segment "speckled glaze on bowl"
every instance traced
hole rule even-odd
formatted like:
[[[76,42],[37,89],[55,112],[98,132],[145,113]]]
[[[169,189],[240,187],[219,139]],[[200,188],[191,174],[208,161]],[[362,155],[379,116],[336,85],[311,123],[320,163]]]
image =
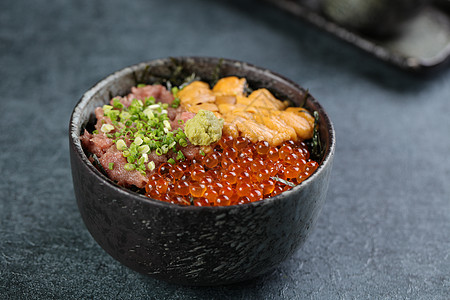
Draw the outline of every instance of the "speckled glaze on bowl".
[[[154,60],[125,68],[105,78],[85,93],[74,109],[70,122],[69,134],[70,144],[70,155],[74,188],[79,210],[88,230],[101,247],[115,259],[134,270],[169,282],[187,285],[215,285],[228,284],[246,280],[266,273],[291,256],[307,239],[317,219],[326,195],[335,147],[335,138],[333,126],[327,115],[318,102],[295,83],[273,72],[242,62],[232,60],[202,57],[181,57]],[[151,81],[161,77],[170,78],[177,65],[181,65],[189,74],[193,72],[205,80],[211,80],[218,64],[220,77],[231,75],[246,77],[251,88],[266,87],[279,97],[300,105],[306,99],[305,107],[320,114],[320,137],[325,150],[318,169],[311,177],[298,186],[275,197],[243,205],[224,207],[207,207],[179,206],[151,199],[117,185],[96,169],[89,161],[82,148],[79,138],[86,125],[95,121],[94,109],[108,102],[113,95],[126,95],[137,81]]]

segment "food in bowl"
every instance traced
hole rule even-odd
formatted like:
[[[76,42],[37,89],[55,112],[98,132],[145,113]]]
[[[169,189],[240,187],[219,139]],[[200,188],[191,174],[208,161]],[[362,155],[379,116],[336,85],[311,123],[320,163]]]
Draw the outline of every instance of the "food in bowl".
[[[184,285],[221,285],[244,281],[268,273],[293,255],[305,242],[313,230],[326,197],[335,151],[335,134],[332,122],[319,102],[310,94],[294,82],[268,70],[235,60],[204,57],[178,57],[152,60],[124,68],[106,77],[85,92],[73,111],[69,125],[70,158],[74,190],[79,211],[85,225],[96,242],[111,256],[131,269],[161,280]],[[219,77],[236,76],[247,80],[249,86],[255,89],[266,88],[278,99],[289,99],[296,106],[305,108],[314,114],[316,123],[313,129],[320,133],[312,137],[310,153],[319,165],[315,172],[300,184],[287,191],[264,200],[240,205],[198,207],[191,205],[176,205],[147,197],[117,184],[93,165],[82,146],[80,137],[86,128],[91,133],[96,123],[95,109],[109,103],[115,95],[128,95],[132,87],[140,83],[162,83],[167,86],[168,80],[177,86],[193,73],[212,85]]]
[[[250,89],[245,78],[229,76],[218,79],[213,85],[192,76],[190,82],[185,82],[174,88],[169,81],[166,85],[141,83],[131,88],[131,92],[125,96],[115,95],[109,103],[95,109],[96,123],[91,133],[85,129],[80,139],[92,162],[111,179],[122,186],[131,188],[153,199],[181,205],[210,206],[223,206],[243,204],[270,198],[290,189],[308,178],[318,167],[318,162],[312,159],[308,145],[317,132],[313,129],[317,123],[313,115],[305,108],[289,106],[289,100],[280,101],[266,88]]]

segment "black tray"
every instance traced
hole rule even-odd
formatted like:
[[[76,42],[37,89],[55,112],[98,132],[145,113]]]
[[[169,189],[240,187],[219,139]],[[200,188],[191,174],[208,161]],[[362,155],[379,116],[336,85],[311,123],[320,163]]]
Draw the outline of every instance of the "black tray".
[[[426,7],[415,17],[408,21],[401,33],[392,38],[380,39],[364,36],[361,34],[342,27],[326,18],[321,12],[317,0],[264,0],[306,21],[369,53],[382,60],[405,70],[419,73],[423,73],[441,68],[448,63],[450,54],[450,18],[447,13],[436,6],[430,5]]]

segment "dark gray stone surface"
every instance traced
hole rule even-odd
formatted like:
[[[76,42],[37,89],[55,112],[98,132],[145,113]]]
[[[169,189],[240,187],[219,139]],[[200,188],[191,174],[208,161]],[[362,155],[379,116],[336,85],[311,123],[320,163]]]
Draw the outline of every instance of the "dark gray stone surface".
[[[256,0],[234,1],[179,0],[93,1],[44,1],[4,0],[0,3],[0,170],[0,299],[137,299],[449,299],[450,288],[450,74],[448,70],[427,78],[414,77],[383,64],[346,44]],[[315,230],[303,248],[271,274],[242,284],[212,288],[192,288],[168,284],[133,272],[109,257],[94,241],[85,228],[76,206],[71,179],[68,155],[68,126],[71,110],[83,92],[109,73],[135,63],[155,58],[181,55],[202,55],[224,57],[247,61],[285,75],[308,89],[323,105],[334,122],[337,138],[337,151],[328,196]]]

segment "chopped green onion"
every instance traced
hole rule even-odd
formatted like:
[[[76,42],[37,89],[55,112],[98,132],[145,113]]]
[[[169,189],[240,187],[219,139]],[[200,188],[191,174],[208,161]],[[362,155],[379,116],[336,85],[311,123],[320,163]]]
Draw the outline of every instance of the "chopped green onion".
[[[136,167],[135,165],[131,163],[128,163],[124,165],[124,169],[128,171],[131,171],[135,169]]]
[[[180,146],[185,147],[189,144],[187,142],[186,139],[182,138],[180,138],[178,142],[180,145]]]
[[[175,164],[176,163],[174,159],[172,158],[171,157],[168,161],[168,163],[173,164]]]
[[[138,146],[142,144],[143,142],[142,138],[138,136],[137,136],[134,141],[134,144],[138,145]]]
[[[102,110],[103,108],[104,115],[106,116],[108,112],[112,110],[114,107],[110,105],[103,105]]]
[[[126,111],[122,111],[119,116],[121,118],[122,122],[125,120],[127,120],[131,118],[131,114],[130,113]]]
[[[116,143],[116,148],[121,151],[125,150],[127,148],[126,144],[123,139],[119,139]]]
[[[108,168],[111,170],[113,170],[114,166],[114,164],[115,163],[111,162],[108,164]]]
[[[171,104],[171,107],[174,108],[178,108],[180,105],[180,99],[178,98],[174,98],[174,99]]]
[[[145,116],[147,116],[148,119],[152,119],[154,116],[153,110],[151,108],[147,107],[143,112]]]
[[[163,122],[164,128],[168,128],[166,129],[171,130],[171,125],[169,121],[168,120],[164,120]]]
[[[155,103],[155,98],[152,96],[151,96],[145,99],[145,106],[148,106]]]
[[[180,149],[177,153],[176,160],[180,160],[181,161],[185,159],[185,157],[183,153],[182,153]]]
[[[113,130],[114,130],[114,126],[110,124],[103,124],[101,127],[101,131],[104,133],[108,133]]]
[[[143,156],[138,159],[138,164],[139,166],[145,163],[147,158],[147,162],[148,160],[148,156]]]
[[[113,109],[105,113],[105,116],[109,117],[112,121],[115,121],[119,115],[120,113],[121,112],[117,110],[113,110]]]
[[[149,155],[151,151],[155,151],[156,155],[163,155],[173,151],[177,155],[168,161],[173,162],[185,160],[183,153],[178,148],[185,147],[189,144],[185,134],[181,128],[172,131],[172,125],[167,114],[168,107],[178,107],[180,100],[177,96],[179,89],[176,87],[168,89],[174,94],[174,101],[170,104],[166,103],[156,102],[155,97],[148,97],[143,100],[137,99],[132,99],[131,103],[127,108],[121,101],[121,97],[112,98],[111,105],[107,104],[102,107],[106,118],[100,121],[102,125],[100,129],[92,132],[96,134],[100,132],[104,133],[108,137],[114,140],[117,149],[122,152],[122,156],[128,161],[124,168],[127,170],[137,170],[144,174],[147,167],[151,170],[156,167],[154,162],[149,162]],[[184,120],[178,120],[179,124],[183,124]],[[142,87],[146,86],[144,83],[137,86]],[[113,169],[113,163],[108,166]]]
[[[124,106],[120,101],[120,99],[116,98],[114,98],[113,101],[113,107],[118,109],[122,109]]]
[[[149,105],[148,108],[152,110],[154,110],[161,107],[160,106],[159,104],[151,104],[153,105]]]
[[[165,154],[167,153],[169,149],[168,145],[165,144],[161,146],[162,153]]]
[[[150,147],[147,145],[142,145],[144,146],[140,146],[138,149],[139,153],[143,154],[147,154],[150,150]]]

